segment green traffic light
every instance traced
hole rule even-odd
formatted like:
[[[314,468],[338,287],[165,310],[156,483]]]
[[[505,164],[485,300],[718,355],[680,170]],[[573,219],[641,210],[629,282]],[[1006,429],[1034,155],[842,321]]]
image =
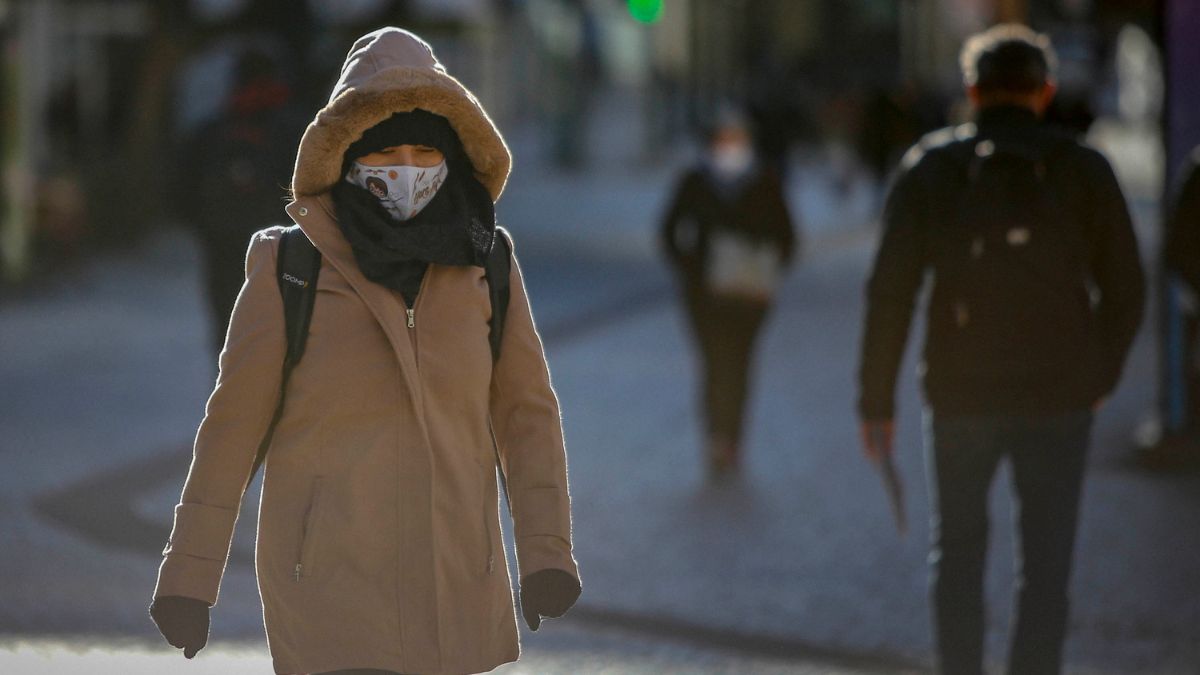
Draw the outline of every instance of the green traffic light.
[[[643,23],[654,23],[661,19],[664,11],[664,0],[628,0],[628,9],[632,17],[636,20]]]

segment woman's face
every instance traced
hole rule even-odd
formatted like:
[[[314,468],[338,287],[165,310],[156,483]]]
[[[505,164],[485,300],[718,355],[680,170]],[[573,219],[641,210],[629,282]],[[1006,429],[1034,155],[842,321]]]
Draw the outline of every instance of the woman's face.
[[[444,160],[444,154],[431,146],[405,144],[384,149],[358,158],[357,161],[368,166],[403,166],[426,167],[436,166]]]

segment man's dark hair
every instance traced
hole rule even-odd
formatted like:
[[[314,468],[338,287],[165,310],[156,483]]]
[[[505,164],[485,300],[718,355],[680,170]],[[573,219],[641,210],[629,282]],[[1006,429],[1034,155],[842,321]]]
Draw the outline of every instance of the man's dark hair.
[[[1000,24],[968,38],[961,51],[960,60],[965,84],[969,87],[976,87],[983,93],[1031,93],[1040,89],[1049,81],[1053,80],[1057,64],[1057,58],[1048,37],[1020,24]]]

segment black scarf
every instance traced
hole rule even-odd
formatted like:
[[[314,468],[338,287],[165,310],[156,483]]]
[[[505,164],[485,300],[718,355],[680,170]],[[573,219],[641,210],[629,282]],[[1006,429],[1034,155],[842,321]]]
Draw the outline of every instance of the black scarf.
[[[414,303],[429,264],[484,267],[496,233],[494,205],[485,188],[471,175],[469,164],[450,161],[447,179],[432,200],[417,214],[407,221],[398,221],[387,212],[377,198],[359,186],[340,180],[332,190],[339,227],[350,244],[359,268],[368,279],[401,293],[410,307]]]

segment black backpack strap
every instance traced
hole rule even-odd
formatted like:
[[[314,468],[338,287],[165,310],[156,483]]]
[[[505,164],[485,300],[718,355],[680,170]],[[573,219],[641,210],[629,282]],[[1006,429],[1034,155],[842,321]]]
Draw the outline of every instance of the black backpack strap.
[[[1074,138],[1058,134],[1048,134],[1033,142],[1016,142],[1009,140],[983,137],[976,134],[968,138],[962,139],[955,153],[967,168],[968,179],[973,182],[978,179],[983,165],[994,156],[1018,157],[1028,163],[1035,171],[1035,178],[1040,182],[1046,178],[1047,166],[1051,159],[1066,147],[1075,144]]]
[[[271,422],[259,446],[251,472],[243,491],[249,487],[264,461],[276,427],[282,415],[287,387],[292,370],[302,357],[305,350],[316,294],[316,289],[322,256],[297,224],[284,230],[280,240],[276,261],[277,277],[283,304],[287,345],[283,362],[279,397]]]
[[[488,283],[492,314],[490,322],[489,340],[494,365],[499,358],[500,350],[510,297],[510,281],[512,246],[510,235],[503,228],[497,227],[492,246],[485,267],[485,277]],[[499,476],[501,491],[507,503],[511,506],[504,467],[500,456],[498,443],[493,431],[491,432],[497,472]]]
[[[293,226],[285,230],[281,238],[277,261],[278,282],[283,300],[287,341],[288,346],[285,361],[289,368],[299,362],[306,348],[309,327],[316,295],[316,285],[318,280],[321,261],[321,255],[299,226]]]
[[[490,322],[489,340],[494,364],[499,358],[510,296],[510,281],[512,246],[510,235],[503,228],[497,227],[492,246],[485,267],[485,276],[488,284],[492,314]]]

